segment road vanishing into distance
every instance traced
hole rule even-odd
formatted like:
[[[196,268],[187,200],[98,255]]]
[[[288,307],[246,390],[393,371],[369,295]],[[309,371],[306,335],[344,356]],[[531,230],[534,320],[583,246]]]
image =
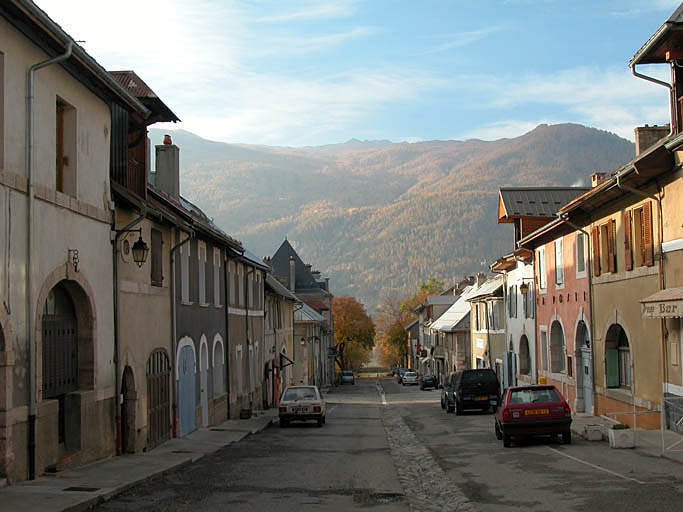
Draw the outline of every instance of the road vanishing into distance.
[[[146,482],[97,507],[96,511],[204,511],[219,510],[242,511],[405,511],[589,511],[610,512],[683,510],[683,465],[667,459],[652,457],[630,450],[613,450],[604,442],[589,442],[575,437],[570,445],[562,445],[559,439],[531,441],[506,448],[495,438],[492,413],[468,412],[458,417],[440,409],[440,391],[421,391],[417,386],[403,387],[393,379],[356,379],[356,384],[337,387],[325,395],[328,407],[326,425],[319,429],[314,423],[293,425],[286,428],[273,427],[220,450],[172,474]]]

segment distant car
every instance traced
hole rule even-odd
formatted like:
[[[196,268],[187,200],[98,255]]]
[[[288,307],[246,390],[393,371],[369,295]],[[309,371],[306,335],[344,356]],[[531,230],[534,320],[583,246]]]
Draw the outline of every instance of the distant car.
[[[512,438],[519,438],[535,436],[553,436],[560,435],[565,444],[571,443],[571,411],[569,405],[554,385],[532,385],[511,387],[506,389],[495,417],[495,432],[497,439],[502,440],[505,447],[510,447]]]
[[[455,411],[459,415],[466,409],[475,409],[496,411],[499,401],[499,382],[495,372],[491,369],[469,369],[452,373],[445,381],[442,394],[442,406],[449,412]]]
[[[407,368],[399,368],[397,371],[396,376],[397,374],[397,381],[398,383],[402,383],[402,378],[404,373],[411,370]]]
[[[341,377],[341,384],[349,383],[353,385],[355,384],[355,377],[353,371],[343,371]]]
[[[325,422],[326,404],[316,386],[288,386],[282,393],[279,404],[279,413],[280,427],[284,428],[291,422],[312,420],[316,421],[320,428]]]
[[[419,385],[421,390],[429,388],[436,389],[438,388],[438,380],[435,375],[426,374],[428,375],[423,375],[420,379]]]
[[[401,382],[403,386],[408,385],[414,384],[418,384],[419,383],[418,378],[418,374],[415,372],[409,370],[405,372],[404,372],[402,377],[402,381]]]

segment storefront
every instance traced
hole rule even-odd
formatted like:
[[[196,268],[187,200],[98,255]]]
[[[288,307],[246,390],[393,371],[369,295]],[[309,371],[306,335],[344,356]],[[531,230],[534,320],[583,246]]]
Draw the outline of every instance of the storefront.
[[[683,355],[682,351],[683,341],[683,287],[661,290],[641,300],[642,316],[645,322],[651,321],[653,330],[656,324],[655,320],[659,319],[664,333],[663,360],[663,409],[665,413],[663,420],[664,426],[668,429],[683,434]]]

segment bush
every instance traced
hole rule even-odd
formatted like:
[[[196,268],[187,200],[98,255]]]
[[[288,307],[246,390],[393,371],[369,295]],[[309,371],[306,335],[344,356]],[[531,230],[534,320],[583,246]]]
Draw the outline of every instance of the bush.
[[[623,430],[631,428],[629,426],[629,425],[619,423],[612,426],[613,431],[614,430]]]

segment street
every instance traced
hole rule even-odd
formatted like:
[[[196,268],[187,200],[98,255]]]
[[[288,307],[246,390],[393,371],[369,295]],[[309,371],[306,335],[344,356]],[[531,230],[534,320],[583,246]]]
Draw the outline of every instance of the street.
[[[328,403],[327,425],[320,429],[313,423],[280,428],[274,427],[229,446],[175,473],[141,484],[95,509],[101,511],[144,510],[225,510],[250,511],[275,509],[284,511],[311,510],[391,510],[568,511],[585,510],[616,511],[679,510],[683,502],[683,467],[674,461],[646,456],[630,450],[612,450],[603,442],[591,443],[575,437],[571,445],[563,445],[557,440],[542,440],[505,447],[495,439],[491,413],[469,412],[461,416],[445,413],[439,406],[440,391],[420,391],[418,386],[402,387],[393,379],[358,379],[355,385],[339,386],[325,396]]]

